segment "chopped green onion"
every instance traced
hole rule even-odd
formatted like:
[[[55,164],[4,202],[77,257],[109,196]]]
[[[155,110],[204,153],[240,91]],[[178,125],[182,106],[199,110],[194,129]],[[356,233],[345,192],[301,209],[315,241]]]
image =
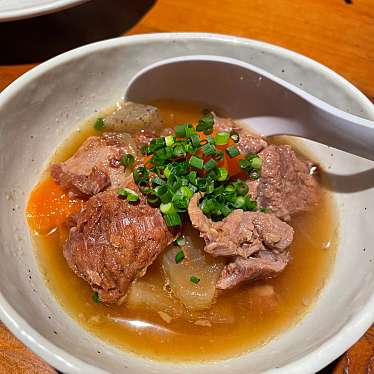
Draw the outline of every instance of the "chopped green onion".
[[[245,199],[245,205],[244,209],[248,211],[256,211],[257,209],[257,202],[253,200],[252,201],[248,195],[244,197]]]
[[[215,141],[216,145],[226,145],[228,143],[230,135],[228,132],[218,132],[216,136],[215,137]]]
[[[194,193],[198,192],[198,188],[194,185],[190,183],[189,184],[188,186],[189,188],[192,192],[193,193]]]
[[[233,210],[226,205],[224,205],[223,207],[222,205],[221,211],[224,217],[227,217],[232,211]]]
[[[238,149],[233,145],[232,145],[227,148],[226,149],[226,153],[230,156],[228,157],[233,158],[239,155],[240,153]]]
[[[231,193],[235,192],[235,188],[233,184],[230,184],[225,187],[225,192]]]
[[[154,176],[152,179],[152,183],[155,185],[162,186],[160,185],[164,185],[166,184],[165,180],[162,179],[157,176]]]
[[[236,143],[238,143],[240,139],[239,134],[236,132],[235,131],[231,131],[230,136],[231,139]]]
[[[175,255],[175,260],[176,264],[179,264],[185,257],[185,255],[182,249],[181,251],[177,252],[176,257]]]
[[[160,197],[165,194],[168,190],[168,187],[165,183],[164,185],[160,185],[156,187],[154,191],[155,191],[156,195]]]
[[[224,157],[224,152],[222,151],[217,151],[213,156],[213,158],[217,161],[219,161],[223,159]]]
[[[200,278],[199,278],[195,276],[191,276],[190,279],[191,282],[195,284],[198,284],[200,282]]]
[[[201,132],[209,131],[213,129],[214,119],[212,114],[210,113],[206,113],[198,122],[198,124],[196,128],[196,131]]]
[[[182,222],[179,214],[177,213],[173,213],[169,214],[165,214],[164,217],[165,222],[167,226],[172,227],[181,225]]]
[[[194,185],[196,185],[197,181],[197,172],[195,171],[191,171],[188,176],[189,181]]]
[[[213,136],[209,135],[207,138],[207,142],[212,145],[215,145],[215,140]]]
[[[204,164],[203,160],[200,158],[196,156],[191,156],[190,160],[189,161],[190,166],[198,169],[202,169]]]
[[[160,202],[160,198],[156,195],[152,195],[148,197],[147,200],[148,203],[154,205],[154,204],[158,204]]]
[[[250,161],[250,166],[254,169],[258,171],[261,170],[262,164],[262,160],[261,158],[257,156],[257,157],[252,158]]]
[[[148,170],[144,167],[141,166],[134,170],[133,175],[134,180],[136,184],[139,184],[141,182],[148,182],[149,174]]]
[[[200,138],[198,134],[195,133],[190,137],[191,139],[192,146],[196,148],[197,147],[200,145]]]
[[[250,177],[252,180],[256,180],[259,179],[260,175],[260,173],[258,171],[254,170],[250,173]]]
[[[260,210],[260,212],[264,213],[268,213],[268,209],[264,207],[261,207]]]
[[[204,145],[201,148],[205,156],[214,155],[216,152],[216,148],[212,145],[208,143]]]
[[[121,160],[121,164],[127,168],[128,167],[132,167],[134,165],[135,159],[133,155],[129,154],[126,154],[122,156]]]
[[[172,198],[173,198],[173,194],[168,190],[164,194],[160,196],[161,203],[165,203],[164,204],[171,202]]]
[[[98,292],[93,292],[92,294],[92,298],[93,302],[97,304],[100,303],[100,300]]]
[[[244,182],[242,181],[238,181],[235,187],[235,189],[236,191],[239,196],[244,196],[248,193],[249,189],[248,185]]]
[[[160,206],[160,210],[163,214],[167,214],[168,215],[176,212],[175,208],[173,204],[174,203],[168,202],[170,203],[161,203]]]
[[[211,159],[207,161],[204,165],[204,169],[209,172],[210,171],[214,169],[217,165],[217,162],[213,159]]]
[[[186,245],[186,240],[184,236],[179,237],[176,241],[176,243],[178,246],[182,246]]]
[[[134,191],[128,188],[117,188],[116,193],[117,191],[117,195],[123,197],[127,197],[127,200],[130,202],[135,202],[139,200],[139,195]]]
[[[173,135],[169,135],[164,138],[165,139],[165,143],[167,147],[171,147],[174,143],[175,141],[175,137]]]
[[[226,180],[228,176],[228,172],[226,168],[218,168],[217,171],[217,175],[216,177],[217,181],[224,181]]]
[[[188,138],[192,136],[194,133],[195,135],[195,130],[193,126],[190,123],[187,128],[185,130],[185,137]]]
[[[96,119],[94,126],[95,129],[99,131],[103,129],[104,129],[105,125],[104,119],[100,117]]]
[[[245,198],[242,196],[238,196],[234,202],[233,205],[236,209],[240,209],[245,207],[245,202],[246,204]]]
[[[249,168],[250,166],[250,161],[249,161],[245,159],[241,160],[239,160],[239,164],[240,168],[245,170]]]
[[[166,178],[168,178],[172,175],[173,169],[172,171],[172,166],[170,163],[164,170],[164,174]]]
[[[178,124],[175,129],[175,131],[176,137],[181,138],[185,138],[186,136],[186,132],[190,125],[191,124]]]
[[[176,145],[174,148],[174,156],[178,157],[182,157],[186,156],[186,152],[184,146],[182,145]]]

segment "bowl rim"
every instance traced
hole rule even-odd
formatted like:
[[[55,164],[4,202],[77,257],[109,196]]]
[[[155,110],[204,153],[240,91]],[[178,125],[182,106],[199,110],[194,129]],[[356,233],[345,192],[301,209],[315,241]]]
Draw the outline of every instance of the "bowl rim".
[[[22,87],[51,69],[57,66],[77,58],[102,50],[150,41],[162,41],[176,39],[181,40],[185,39],[216,40],[258,47],[264,50],[273,51],[282,56],[296,60],[308,67],[316,69],[346,88],[355,95],[356,99],[369,115],[374,120],[374,106],[368,98],[352,84],[334,71],[310,58],[282,47],[256,40],[235,36],[213,33],[199,33],[195,32],[177,33],[162,33],[140,34],[109,39],[85,45],[59,55],[29,70],[13,82],[0,93],[0,110],[10,98],[14,97]],[[70,373],[105,373],[107,372],[89,364],[58,347],[40,334],[19,315],[8,302],[0,290],[0,319],[14,335],[35,353],[53,367],[63,372]],[[271,369],[267,372],[288,373],[316,372],[327,365],[345,351],[361,337],[374,321],[374,293],[361,311],[353,317],[335,334],[313,351],[303,357],[276,369]],[[200,363],[192,363],[192,367],[196,366]]]
[[[79,5],[90,0],[55,0],[52,2],[39,5],[33,5],[26,7],[14,10],[0,11],[0,22],[5,22],[31,18],[60,11]]]

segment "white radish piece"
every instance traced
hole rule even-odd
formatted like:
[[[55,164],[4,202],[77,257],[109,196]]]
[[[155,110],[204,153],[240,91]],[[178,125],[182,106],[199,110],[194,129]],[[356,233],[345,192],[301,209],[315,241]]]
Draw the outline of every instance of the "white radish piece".
[[[193,311],[202,310],[210,308],[213,303],[216,292],[216,282],[223,268],[223,262],[218,259],[210,257],[203,252],[204,241],[198,237],[195,233],[190,233],[194,230],[190,228],[183,233],[187,243],[183,247],[175,246],[170,247],[164,254],[162,258],[162,264],[168,284],[176,298],[181,301],[188,311]],[[185,257],[181,262],[176,263],[176,254],[183,250]],[[195,276],[194,283],[190,278]]]

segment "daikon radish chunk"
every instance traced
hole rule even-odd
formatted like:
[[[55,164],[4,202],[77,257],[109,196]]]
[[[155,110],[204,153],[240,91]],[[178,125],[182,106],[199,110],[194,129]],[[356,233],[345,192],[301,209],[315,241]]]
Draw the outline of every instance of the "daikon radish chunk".
[[[144,280],[140,279],[133,283],[128,292],[126,300],[126,304],[127,308],[135,310],[149,310],[157,313],[160,312],[166,313],[173,318],[180,317],[185,314],[184,307],[174,298],[169,294],[160,286]]]
[[[216,291],[216,282],[223,268],[223,262],[217,259],[210,257],[203,252],[204,242],[196,234],[192,235],[185,231],[186,244],[182,247],[178,246],[172,246],[165,252],[162,258],[162,264],[165,274],[167,282],[176,298],[180,300],[189,311],[194,311],[208,309],[213,304]],[[182,251],[185,259],[178,261],[179,256],[176,255]]]
[[[111,114],[104,118],[105,131],[126,132],[132,133],[144,129],[148,129],[158,131],[162,130],[164,127],[159,111],[156,107],[130,102],[122,102],[118,104],[118,108]]]

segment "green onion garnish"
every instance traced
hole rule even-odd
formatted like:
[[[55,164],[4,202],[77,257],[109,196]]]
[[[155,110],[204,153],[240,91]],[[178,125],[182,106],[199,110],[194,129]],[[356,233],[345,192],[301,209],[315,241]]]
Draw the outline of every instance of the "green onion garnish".
[[[257,156],[253,158],[250,161],[250,166],[254,169],[258,171],[261,170],[262,164],[262,159],[259,157]]]
[[[180,263],[185,257],[185,255],[182,249],[181,251],[177,252],[176,257],[175,255],[175,260],[176,264]]]
[[[246,204],[245,198],[242,196],[238,196],[234,202],[233,205],[236,209],[241,209],[245,207],[245,202]]]
[[[228,143],[230,135],[228,132],[218,132],[216,136],[215,137],[215,144],[218,145],[226,145]]]
[[[233,145],[232,145],[227,148],[226,149],[226,153],[230,156],[228,157],[233,158],[239,155],[240,153],[238,149]]]
[[[202,169],[204,164],[203,160],[200,158],[196,156],[192,156],[189,161],[190,166],[198,169]]]
[[[210,113],[206,113],[198,122],[198,124],[196,128],[196,131],[201,132],[207,132],[212,131],[213,127],[214,121],[213,115]]]
[[[209,172],[210,171],[214,169],[217,165],[217,162],[213,159],[211,159],[207,161],[204,165],[204,169]]]
[[[205,156],[214,155],[216,153],[216,149],[213,144],[208,143],[204,145],[201,148]]]
[[[200,282],[200,278],[197,277],[193,275],[193,276],[190,277],[190,281],[195,284],[198,284]]]
[[[197,147],[200,145],[200,138],[198,134],[194,133],[190,138],[191,140],[192,146],[196,148]]]
[[[139,195],[134,191],[128,188],[123,188],[119,187],[121,188],[117,188],[116,193],[117,191],[117,195],[123,197],[127,197],[127,200],[130,202],[135,202],[139,200]]]
[[[176,212],[175,208],[173,204],[174,203],[168,202],[170,203],[161,203],[160,206],[160,211],[164,214],[171,214]]]
[[[172,227],[181,225],[182,222],[181,219],[180,215],[177,213],[173,213],[171,214],[165,214],[164,217],[165,222],[167,226]]]
[[[268,211],[268,209],[264,207],[261,207],[260,210],[260,212],[265,213],[269,212]]]
[[[228,172],[226,168],[218,168],[217,171],[217,175],[216,177],[217,181],[224,181],[226,180],[228,176]]]
[[[186,156],[186,152],[184,147],[182,146],[184,145],[176,145],[174,148],[174,156],[177,157],[182,157]]]
[[[252,180],[256,180],[260,177],[260,173],[258,171],[254,170],[250,173],[250,177]]]
[[[175,242],[178,246],[184,246],[186,245],[186,241],[185,237],[182,236],[178,238]]]
[[[127,168],[127,167],[131,167],[130,168],[134,165],[135,159],[133,155],[129,154],[126,154],[122,156],[121,160],[121,164]]]
[[[164,185],[166,184],[165,180],[162,179],[157,176],[156,176],[152,178],[152,183],[153,185],[157,185],[159,186]]]
[[[98,292],[93,292],[92,294],[92,298],[93,302],[97,304],[100,303],[100,300]]]
[[[240,196],[244,196],[248,193],[249,189],[248,184],[242,181],[238,181],[236,185],[235,184],[235,189],[238,195]]]
[[[173,145],[175,141],[175,137],[172,135],[168,135],[170,136],[166,136],[165,139],[165,143],[167,147],[169,147]]]
[[[133,175],[134,180],[136,184],[138,184],[142,182],[148,182],[149,174],[148,170],[144,167],[141,166],[134,170]]]
[[[104,129],[105,125],[104,119],[100,117],[96,119],[94,126],[95,129],[99,131],[103,129]]]
[[[178,124],[175,129],[175,133],[177,138],[185,138],[186,136],[187,129],[192,127],[192,125],[188,124]]]

